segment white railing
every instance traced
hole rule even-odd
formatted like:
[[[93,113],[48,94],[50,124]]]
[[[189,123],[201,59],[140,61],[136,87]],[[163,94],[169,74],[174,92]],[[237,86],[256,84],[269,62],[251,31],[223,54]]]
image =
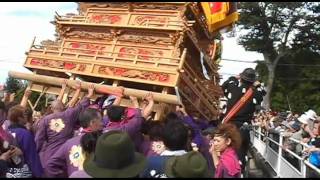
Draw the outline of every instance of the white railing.
[[[309,161],[286,148],[284,148],[283,143],[284,138],[283,133],[279,133],[279,143],[262,133],[260,127],[253,127],[250,133],[250,138],[253,145],[257,150],[269,164],[275,172],[277,177],[282,178],[304,178],[308,177],[307,174],[307,168],[311,169],[320,175],[320,169],[310,163]],[[298,169],[295,167],[283,157],[283,152],[287,152],[299,161],[299,167]],[[295,143],[300,144],[305,148],[310,146],[297,140],[292,138],[288,138]],[[277,146],[278,151],[276,151],[269,146],[270,142]],[[263,139],[266,140],[264,143]]]

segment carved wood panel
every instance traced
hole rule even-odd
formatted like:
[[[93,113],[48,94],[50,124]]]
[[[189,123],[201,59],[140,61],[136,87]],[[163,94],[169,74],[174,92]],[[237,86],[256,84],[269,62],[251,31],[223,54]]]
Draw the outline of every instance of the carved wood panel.
[[[88,15],[88,21],[86,22],[93,23],[111,24],[116,25],[122,25],[126,23],[127,16],[126,14],[122,15],[116,14],[105,14],[95,13],[91,13],[89,14]]]
[[[178,27],[184,25],[179,21],[181,21],[178,17],[154,15],[139,15],[133,14],[130,19],[129,25],[139,26],[156,27],[174,27],[172,28]]]
[[[69,26],[71,22],[71,24],[77,25],[78,23],[91,25],[91,26],[96,24],[112,26],[113,25],[117,26],[121,26],[128,27],[126,26],[135,27],[149,27],[156,28],[154,27],[163,28],[167,28],[171,30],[182,30],[184,24],[182,20],[178,14],[167,14],[156,12],[133,13],[129,12],[123,12],[117,11],[119,12],[104,10],[101,12],[90,12],[85,16],[57,17],[56,15],[56,23],[60,25],[58,28],[63,28],[60,26]]]
[[[151,44],[164,45],[167,47],[171,45],[174,45],[175,42],[173,38],[170,38],[168,34],[162,34],[156,33],[144,32],[134,31],[136,32],[132,32],[119,35],[118,39],[119,41],[128,42]]]
[[[103,32],[99,31],[95,31],[87,29],[74,28],[70,28],[64,32],[63,35],[66,38],[73,38],[86,39],[103,40],[111,41],[114,39],[114,35],[110,33],[112,32],[106,31]],[[65,29],[67,29],[68,28],[63,28],[62,27],[61,32]]]
[[[110,52],[111,45],[101,44],[90,43],[86,42],[82,42],[66,41],[64,45],[64,51],[67,52],[71,52],[87,54],[92,55],[106,55],[110,56],[110,53],[106,53],[105,51],[109,50]]]
[[[100,65],[96,65],[93,73],[104,75],[112,76],[123,77],[127,78],[144,80],[149,81],[165,83],[173,83],[175,75],[166,73],[159,72],[155,72],[140,70],[131,69],[127,68],[122,68],[107,66]]]
[[[112,58],[116,57],[120,59],[124,58],[129,60],[125,60],[131,64],[136,60],[134,59],[140,60],[154,62],[149,65],[154,66],[155,62],[162,63],[178,63],[180,59],[172,59],[172,50],[167,48],[163,47],[163,49],[159,48],[153,48],[149,45],[140,44],[128,42],[117,42],[115,45],[113,41],[102,41],[105,43],[91,43],[89,40],[88,42],[71,40],[67,39],[64,44],[63,52],[69,52],[85,54],[95,56],[104,56]],[[177,65],[169,65],[172,66],[178,66]],[[115,46],[115,48],[112,47]]]
[[[49,68],[53,69],[66,70],[66,72],[71,71],[73,71],[84,72],[88,70],[88,65],[83,63],[77,63],[69,61],[65,61],[53,60],[37,58],[28,58],[27,61],[26,65],[30,65],[34,67],[37,67],[41,69],[45,69]]]

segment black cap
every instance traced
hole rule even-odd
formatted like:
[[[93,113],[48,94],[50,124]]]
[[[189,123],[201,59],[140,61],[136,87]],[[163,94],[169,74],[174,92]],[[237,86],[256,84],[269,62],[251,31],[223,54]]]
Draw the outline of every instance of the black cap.
[[[255,82],[256,80],[256,73],[254,69],[250,68],[246,68],[240,75],[240,78],[246,81],[251,82]]]

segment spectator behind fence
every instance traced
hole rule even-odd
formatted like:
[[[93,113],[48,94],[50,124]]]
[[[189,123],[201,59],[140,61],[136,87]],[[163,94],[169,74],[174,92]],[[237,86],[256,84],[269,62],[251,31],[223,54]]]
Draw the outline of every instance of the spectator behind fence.
[[[320,129],[319,125],[320,127],[320,121],[318,119],[313,121],[313,126],[311,130],[312,130],[312,134],[313,136],[310,142],[311,144],[318,136],[319,138],[320,132],[319,134]]]
[[[306,152],[310,154],[309,158],[309,162],[318,168],[320,168],[320,138],[317,138],[312,142],[311,147],[308,148],[303,151]]]
[[[215,167],[216,167],[215,174],[215,178],[240,178],[241,174],[241,167],[239,161],[239,159],[237,155],[236,150],[240,148],[241,144],[241,138],[239,130],[237,129],[235,125],[227,123],[228,124],[223,124],[219,126],[215,132],[214,136],[213,145],[212,145],[210,150],[213,158]]]
[[[270,122],[271,126],[269,128],[267,125],[268,135],[272,140],[273,140],[277,142],[279,142],[281,130],[282,130],[280,124],[281,126],[281,119],[276,116],[277,117],[273,117],[272,121]],[[269,144],[271,148],[277,152],[279,147],[278,146],[278,145],[271,141],[270,140]]]
[[[309,133],[309,129],[308,126],[307,121],[304,115],[300,116],[297,120],[300,124],[301,126],[300,130],[292,134],[294,135],[290,136],[294,139],[299,140],[297,141],[301,141],[303,139],[302,136],[303,133]]]
[[[315,120],[316,120],[318,116],[317,116],[316,112],[311,109],[308,110],[308,111],[303,114],[306,115],[309,129],[311,130],[310,132],[310,136],[313,138],[317,136],[315,135],[314,135],[312,130],[314,126],[315,122]]]

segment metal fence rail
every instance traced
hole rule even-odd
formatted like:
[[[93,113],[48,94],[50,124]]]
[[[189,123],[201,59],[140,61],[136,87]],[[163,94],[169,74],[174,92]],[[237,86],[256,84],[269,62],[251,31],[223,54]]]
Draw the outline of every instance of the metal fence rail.
[[[320,175],[320,169],[313,165],[307,160],[294,152],[284,147],[284,139],[283,132],[279,132],[279,142],[278,142],[271,138],[261,132],[261,128],[257,126],[254,126],[251,131],[250,134],[251,143],[270,165],[274,171],[277,175],[277,177],[284,178],[304,178],[308,177],[307,168],[311,169]],[[296,159],[299,163],[299,167],[297,168],[284,157],[285,152],[289,154]],[[289,140],[295,143],[300,144],[306,149],[310,146],[297,140],[289,137]],[[274,145],[278,148],[276,152],[270,145],[270,141]]]

